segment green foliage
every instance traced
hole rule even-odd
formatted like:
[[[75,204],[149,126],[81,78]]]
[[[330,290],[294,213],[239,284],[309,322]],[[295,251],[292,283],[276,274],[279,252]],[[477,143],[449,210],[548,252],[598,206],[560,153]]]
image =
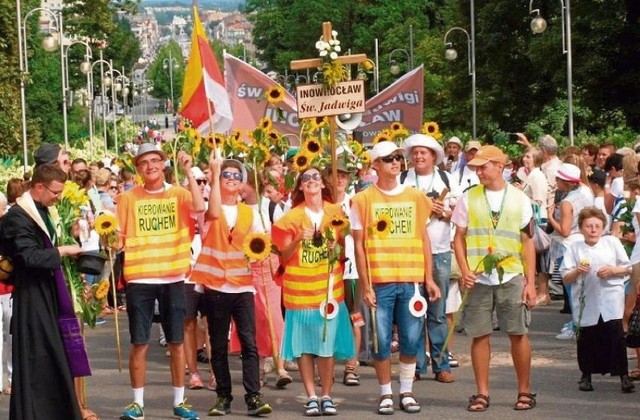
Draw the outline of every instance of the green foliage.
[[[171,76],[173,80],[173,87],[174,109],[180,101],[182,94],[185,66],[181,50],[178,44],[173,40],[161,48],[160,48],[154,60],[149,66],[147,73],[147,79],[153,81],[154,85],[152,95],[157,98],[164,100],[171,98]],[[171,69],[168,67],[173,64]]]

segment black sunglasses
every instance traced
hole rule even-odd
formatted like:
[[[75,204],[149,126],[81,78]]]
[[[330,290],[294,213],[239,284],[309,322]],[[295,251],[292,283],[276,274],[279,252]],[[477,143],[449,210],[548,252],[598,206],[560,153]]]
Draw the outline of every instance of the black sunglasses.
[[[232,178],[237,181],[241,181],[242,179],[242,174],[237,172],[223,171],[221,174],[223,179],[232,179]]]
[[[390,163],[394,160],[398,161],[399,162],[403,160],[404,160],[404,156],[401,154],[394,154],[396,155],[384,156],[386,157],[381,157],[380,160],[386,163]]]
[[[196,180],[197,184],[200,185],[206,184],[206,180],[201,179],[197,179],[199,180]]]
[[[312,174],[310,174],[306,173],[302,175],[301,180],[302,183],[307,182],[313,179],[315,181],[320,181],[322,178],[321,174],[317,172],[316,172]]]

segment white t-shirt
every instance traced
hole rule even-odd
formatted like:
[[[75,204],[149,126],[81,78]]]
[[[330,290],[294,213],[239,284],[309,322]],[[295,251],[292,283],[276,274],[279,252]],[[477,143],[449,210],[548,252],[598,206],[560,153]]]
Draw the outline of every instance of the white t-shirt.
[[[408,186],[415,187],[428,196],[432,196],[433,193],[439,194],[447,187],[440,174],[436,169],[429,175],[416,175],[414,168],[410,168],[408,172],[403,184]],[[436,217],[431,217],[428,227],[428,232],[431,245],[432,254],[439,254],[451,251],[450,236],[450,222],[439,219]],[[451,210],[450,202],[452,197],[460,196],[457,184],[451,181],[451,177],[446,171],[441,174],[447,176],[449,182],[450,192],[446,195],[443,203],[446,211]]]
[[[355,258],[355,253],[354,242],[353,238],[350,234],[345,237],[345,256],[347,260],[345,266],[343,277],[345,279],[358,279],[358,275]],[[341,204],[343,210],[345,214],[349,214],[350,204],[351,195],[345,194],[344,200]]]
[[[630,257],[631,264],[635,264],[640,263],[640,225],[638,221],[637,214],[640,213],[640,200],[636,200],[636,201],[632,210],[633,216],[632,221],[632,225],[637,239],[633,248],[632,253]]]
[[[452,216],[452,221],[457,226],[463,228],[467,228],[469,222],[468,201],[468,193],[465,193],[461,199],[457,203]],[[497,212],[502,210],[503,202],[503,197],[507,190],[503,189],[498,191],[494,191],[486,190],[486,195],[491,211]],[[522,202],[519,204],[522,208],[522,212],[520,224],[520,229],[526,228],[530,222],[533,216],[532,206],[529,198],[522,193]],[[499,278],[495,268],[490,277],[483,273],[477,274],[477,283],[488,285],[500,285]],[[505,273],[503,279],[503,283],[507,282],[517,275],[513,273]],[[503,205],[507,206],[519,205],[516,203],[505,203]],[[472,271],[476,267],[470,267]]]

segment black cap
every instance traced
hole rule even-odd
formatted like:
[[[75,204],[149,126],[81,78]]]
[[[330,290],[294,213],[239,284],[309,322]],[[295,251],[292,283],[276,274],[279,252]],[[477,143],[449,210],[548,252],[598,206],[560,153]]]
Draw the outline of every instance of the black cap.
[[[35,164],[36,167],[45,164],[49,163],[53,163],[57,161],[61,147],[57,144],[52,144],[44,143],[38,148],[34,154]]]

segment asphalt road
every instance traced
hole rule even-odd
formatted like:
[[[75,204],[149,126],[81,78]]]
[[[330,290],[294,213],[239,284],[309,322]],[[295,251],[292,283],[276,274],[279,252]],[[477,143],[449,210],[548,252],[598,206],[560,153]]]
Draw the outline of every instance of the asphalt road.
[[[640,388],[633,394],[621,394],[618,378],[595,376],[593,380],[595,391],[588,393],[578,391],[577,381],[580,375],[577,367],[575,345],[572,340],[561,341],[554,338],[563,323],[568,320],[568,315],[559,314],[561,302],[553,302],[550,306],[534,309],[530,335],[533,347],[532,391],[538,393],[538,405],[532,411],[516,412],[513,407],[517,396],[515,374],[511,365],[507,336],[499,332],[493,335],[491,373],[491,405],[485,413],[470,413],[466,411],[468,397],[476,392],[469,354],[469,339],[462,334],[456,334],[454,349],[461,366],[453,370],[457,382],[450,384],[434,382],[432,373],[414,385],[414,392],[422,406],[421,414],[409,415],[396,409],[394,418],[422,418],[426,417],[446,419],[489,418],[512,419],[638,419],[640,412]],[[123,407],[132,401],[127,367],[128,341],[126,314],[120,320],[124,359],[122,373],[117,370],[114,319],[113,315],[107,318],[107,323],[86,332],[86,339],[93,368],[93,376],[87,379],[87,394],[90,407],[104,419],[117,419]],[[365,366],[359,368],[361,387],[347,387],[342,384],[342,367],[336,368],[336,383],[333,390],[334,401],[338,403],[339,417],[358,419],[380,418],[376,413],[378,389],[373,368]],[[145,413],[147,419],[171,419],[171,390],[167,356],[164,349],[157,345],[158,332],[154,328],[152,345],[149,352],[147,383],[145,390]],[[274,388],[274,376],[269,377],[270,383],[263,388],[264,397],[275,408],[271,418],[280,419],[301,418],[305,399],[303,389],[296,372],[292,372],[295,381],[284,390]],[[243,395],[239,356],[232,356],[234,395],[231,418],[246,417]],[[206,390],[185,391],[189,402],[205,418],[208,410],[214,403],[216,393]],[[8,418],[9,397],[2,395],[0,399],[0,418]],[[397,365],[394,365],[393,391],[398,394]],[[206,365],[200,364],[204,380],[208,379]],[[42,378],[54,386],[56,378]],[[632,369],[638,362],[634,359],[629,364]]]

